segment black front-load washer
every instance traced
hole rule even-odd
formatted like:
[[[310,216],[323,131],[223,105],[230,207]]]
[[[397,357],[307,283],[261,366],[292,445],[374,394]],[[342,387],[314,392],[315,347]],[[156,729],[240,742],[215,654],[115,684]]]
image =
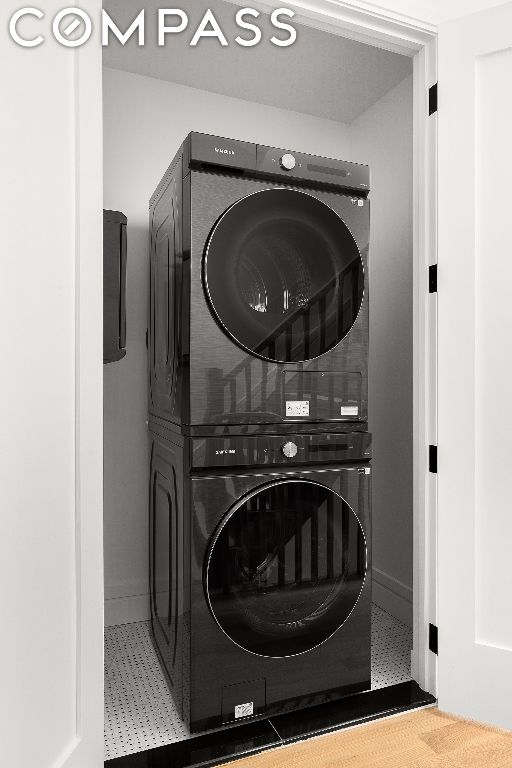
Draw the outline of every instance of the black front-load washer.
[[[368,318],[369,170],[367,166],[194,133],[188,136],[152,198],[150,206],[150,240],[149,413],[181,428],[227,425],[284,425],[317,424],[323,429],[336,429],[346,421],[356,429],[367,428]]]
[[[218,437],[181,437],[162,422],[150,422],[151,613],[153,634],[180,714],[193,732],[324,702],[370,688],[371,626],[371,563],[370,477],[371,437],[367,432],[286,435],[245,435]]]

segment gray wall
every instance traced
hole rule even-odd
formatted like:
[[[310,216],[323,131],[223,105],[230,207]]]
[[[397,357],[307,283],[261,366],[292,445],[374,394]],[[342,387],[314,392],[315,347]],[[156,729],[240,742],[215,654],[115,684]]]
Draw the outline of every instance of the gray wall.
[[[148,617],[148,553],[146,393],[147,243],[147,210],[149,197],[186,133],[195,130],[369,163],[372,171],[371,213],[370,384],[370,427],[374,435],[374,556],[375,598],[383,607],[409,623],[411,619],[412,579],[412,253],[411,241],[412,177],[412,79],[407,78],[349,126],[336,122],[214,94],[164,81],[106,68],[104,72],[104,207],[122,210],[128,216],[127,355],[122,361],[105,367],[105,586],[107,623],[122,623]]]
[[[104,73],[104,207],[123,211],[128,217],[127,309],[127,356],[122,360],[104,368],[105,570],[106,624],[146,619],[148,611],[148,497],[146,411],[147,405],[145,332],[147,323],[148,265],[148,201],[163,173],[187,133],[193,130],[278,146],[293,147],[307,152],[342,158],[350,155],[348,127],[341,123],[222,96],[156,79],[105,68]]]
[[[370,323],[369,422],[374,438],[373,482],[373,554],[374,600],[406,623],[412,625],[412,499],[413,377],[412,208],[412,77],[408,77],[351,124],[351,160],[370,163],[371,169]]]

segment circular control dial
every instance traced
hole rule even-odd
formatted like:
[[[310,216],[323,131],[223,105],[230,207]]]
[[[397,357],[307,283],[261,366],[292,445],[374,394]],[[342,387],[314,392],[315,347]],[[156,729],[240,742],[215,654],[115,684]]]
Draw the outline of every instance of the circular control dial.
[[[297,445],[293,441],[288,441],[284,443],[281,449],[284,456],[288,458],[292,458],[296,456],[298,449]]]
[[[288,171],[293,169],[296,165],[296,160],[294,156],[290,153],[286,153],[280,158],[280,162],[281,168]]]

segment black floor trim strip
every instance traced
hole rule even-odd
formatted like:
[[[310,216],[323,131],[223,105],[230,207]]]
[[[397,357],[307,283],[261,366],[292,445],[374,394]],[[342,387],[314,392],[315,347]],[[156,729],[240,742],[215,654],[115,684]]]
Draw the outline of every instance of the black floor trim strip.
[[[190,768],[195,767],[208,768],[233,759],[265,750],[283,744],[268,720],[264,719],[192,737],[188,739],[160,747],[112,759],[105,762],[106,768]]]
[[[339,700],[249,723],[192,737],[186,740],[149,750],[108,760],[105,764],[108,768],[209,768],[244,756],[308,738],[323,733],[330,732],[377,719],[386,715],[403,712],[435,703],[435,698],[421,689],[415,682],[411,681],[373,691],[352,695]]]
[[[337,700],[296,712],[292,712],[273,717],[269,720],[285,744],[310,737],[314,735],[352,726],[360,723],[367,722],[397,712],[405,711],[435,703],[435,698],[421,689],[415,682],[409,681],[377,690],[356,694]]]

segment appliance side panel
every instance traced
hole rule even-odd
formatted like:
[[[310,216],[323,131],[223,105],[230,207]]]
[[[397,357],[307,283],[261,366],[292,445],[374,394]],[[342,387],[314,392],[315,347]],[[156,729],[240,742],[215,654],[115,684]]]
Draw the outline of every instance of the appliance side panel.
[[[188,351],[185,346],[187,338],[183,302],[186,295],[183,283],[183,267],[182,162],[181,157],[167,177],[167,182],[153,202],[150,212],[150,307],[148,348],[150,377],[149,384],[149,414],[181,425],[183,402],[183,362],[187,360]]]
[[[150,431],[150,476],[149,499],[150,521],[150,573],[151,619],[154,640],[169,681],[173,696],[182,717],[186,717],[184,706],[184,645],[187,635],[185,624],[186,620],[185,600],[186,596],[185,583],[184,511],[183,452],[181,447],[166,440],[156,432]]]

